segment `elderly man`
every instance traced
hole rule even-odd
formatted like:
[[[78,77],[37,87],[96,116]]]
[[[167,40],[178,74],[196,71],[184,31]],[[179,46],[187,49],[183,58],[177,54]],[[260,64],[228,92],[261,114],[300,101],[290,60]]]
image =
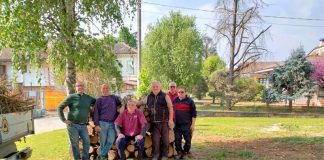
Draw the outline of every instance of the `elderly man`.
[[[162,153],[162,160],[166,160],[168,156],[169,136],[169,128],[173,129],[174,125],[173,120],[173,112],[172,103],[168,95],[161,91],[161,85],[159,81],[153,81],[151,84],[151,88],[152,92],[145,98],[140,102],[139,101],[138,105],[145,104],[147,104],[151,123],[152,139],[153,144],[152,145],[152,160],[157,160],[160,156],[161,151]]]
[[[146,132],[146,128],[147,122],[143,113],[140,109],[137,109],[136,104],[137,102],[133,100],[129,100],[127,103],[127,109],[119,115],[115,121],[115,126],[117,133],[118,137],[116,141],[116,143],[118,151],[119,156],[121,160],[125,160],[126,159],[124,151],[128,144],[131,140],[135,140],[136,145],[137,147],[138,155],[137,159],[140,160],[142,159],[142,157],[144,149],[144,139]]]
[[[87,124],[88,120],[88,116],[90,111],[90,106],[95,104],[95,99],[92,97],[84,93],[84,86],[83,82],[79,81],[75,84],[75,85],[77,93],[71,94],[64,100],[59,104],[57,108],[60,119],[67,125],[67,127],[70,143],[72,147],[72,149],[74,160],[79,160],[80,158],[79,147],[79,137],[81,137],[82,142],[83,146],[82,159],[85,160],[89,159],[89,155],[90,141],[86,124]],[[69,108],[67,119],[65,117],[63,111],[65,107]]]
[[[95,104],[94,115],[94,123],[96,127],[95,128],[96,132],[100,133],[100,151],[98,160],[99,159],[107,159],[108,152],[111,148],[115,140],[116,135],[114,121],[116,120],[121,103],[118,97],[114,95],[110,95],[109,90],[109,85],[105,83],[101,86],[101,90],[102,96],[97,99]],[[121,113],[123,110],[123,108],[121,108]]]
[[[173,101],[178,95],[177,91],[176,84],[175,82],[170,82],[169,85],[169,92],[167,93],[171,100],[172,103]]]
[[[174,99],[173,103],[175,115],[175,126],[174,130],[175,136],[175,144],[177,153],[178,153],[176,158],[179,159],[183,159],[183,155],[186,154],[190,155],[192,133],[194,130],[197,113],[194,101],[189,97],[188,97],[186,93],[186,89],[183,85],[178,87],[178,92],[179,96]],[[183,137],[185,141],[185,145],[182,149],[182,137]]]

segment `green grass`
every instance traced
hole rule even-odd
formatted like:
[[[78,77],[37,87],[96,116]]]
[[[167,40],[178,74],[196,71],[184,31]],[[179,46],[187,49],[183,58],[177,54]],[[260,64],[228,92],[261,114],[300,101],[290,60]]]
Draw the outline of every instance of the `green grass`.
[[[59,130],[35,135],[28,136],[26,139],[26,143],[24,142],[16,142],[17,148],[20,149],[27,147],[27,146],[32,148],[33,149],[32,156],[29,160],[51,160],[49,159],[56,160],[65,160],[69,159],[68,155],[69,147],[68,141],[68,137],[66,129],[61,129],[63,130]]]
[[[291,137],[285,137],[275,138],[271,141],[279,142],[283,142],[292,144],[296,144],[300,145],[305,144],[324,144],[324,137],[303,137],[293,136]]]
[[[198,103],[196,104],[197,110],[198,111],[220,112],[261,112],[280,113],[311,113],[324,114],[324,108],[312,107],[313,108],[299,107],[294,107],[292,111],[288,110],[288,108],[284,106],[274,106],[268,107],[264,105],[253,105],[253,102],[252,102],[248,104],[250,105],[242,104],[238,104],[230,110],[224,106],[225,107],[222,107],[218,104],[211,104],[207,106],[205,106],[202,104]]]
[[[324,118],[259,118],[251,117],[253,118],[231,117],[202,117],[197,119],[196,128],[196,133],[203,136],[206,135],[214,135],[226,137],[231,138],[240,138],[246,140],[250,140],[262,138],[282,137],[297,136],[324,136]]]
[[[302,145],[306,143],[324,144],[324,119],[322,118],[250,118],[216,117],[198,117],[196,124],[196,129],[193,140],[193,148],[196,154],[200,154],[199,158],[206,159],[266,159],[263,157],[259,157],[251,151],[247,149],[236,150],[224,148],[225,149],[214,149],[215,142],[213,138],[223,139],[230,138],[228,139],[235,138],[244,141],[252,141],[260,139],[267,139],[271,141],[298,144]],[[31,160],[47,160],[68,159],[68,138],[66,129],[59,130],[41,134],[28,136],[25,143],[20,141],[16,143],[19,149],[29,146],[33,149]]]
[[[249,160],[253,160],[262,159],[257,157],[252,151],[248,150],[235,150],[221,149],[219,150],[215,150],[217,151],[213,152],[205,157],[203,158],[210,159],[225,160],[230,159],[234,159]]]

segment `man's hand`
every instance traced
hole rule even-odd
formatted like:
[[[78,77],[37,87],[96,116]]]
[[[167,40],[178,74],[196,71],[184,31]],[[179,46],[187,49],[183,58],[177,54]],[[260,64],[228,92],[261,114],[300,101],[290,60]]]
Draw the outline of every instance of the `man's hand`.
[[[96,132],[100,132],[101,130],[100,126],[96,126],[95,129]]]
[[[123,135],[125,134],[120,134],[122,133],[118,134],[118,139],[126,137]]]
[[[193,132],[195,128],[195,125],[193,123],[190,128],[191,132]]]
[[[168,125],[170,129],[173,129],[174,128],[174,124],[173,120],[169,120]]]
[[[65,120],[64,122],[65,124],[70,126],[72,123],[70,120]]]
[[[138,135],[134,138],[138,140],[144,139],[143,138],[143,136],[142,135]]]

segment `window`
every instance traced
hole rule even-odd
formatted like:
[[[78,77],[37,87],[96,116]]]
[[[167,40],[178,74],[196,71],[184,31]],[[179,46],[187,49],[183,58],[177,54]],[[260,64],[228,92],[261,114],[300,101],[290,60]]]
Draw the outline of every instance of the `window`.
[[[259,83],[265,85],[266,85],[266,78],[259,78]]]

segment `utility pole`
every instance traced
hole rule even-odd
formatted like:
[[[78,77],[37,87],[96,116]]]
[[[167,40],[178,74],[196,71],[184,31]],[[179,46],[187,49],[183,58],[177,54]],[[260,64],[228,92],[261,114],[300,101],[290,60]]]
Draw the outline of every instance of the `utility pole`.
[[[138,57],[137,62],[138,60],[138,65],[137,82],[137,86],[138,88],[140,84],[139,79],[140,72],[141,68],[141,0],[138,0],[137,13],[137,42],[138,40],[137,47]]]

